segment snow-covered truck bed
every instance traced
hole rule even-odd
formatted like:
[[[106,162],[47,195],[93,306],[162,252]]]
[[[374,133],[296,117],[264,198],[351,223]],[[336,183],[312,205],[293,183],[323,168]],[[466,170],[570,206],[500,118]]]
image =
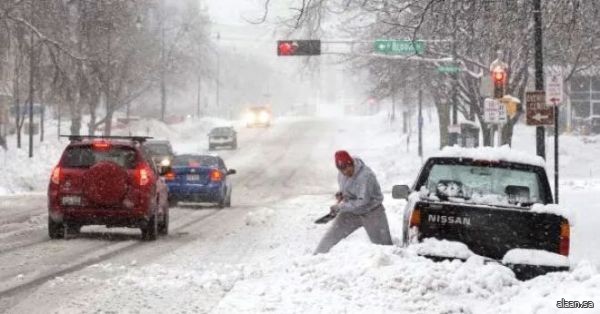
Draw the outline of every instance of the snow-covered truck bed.
[[[551,191],[542,161],[512,152],[507,148],[461,149],[451,148],[434,157],[428,159],[411,190],[406,186],[394,186],[393,197],[409,199],[404,215],[404,244],[417,243],[429,238],[433,238],[464,243],[474,253],[502,263],[513,269],[518,278],[525,279],[552,271],[569,270],[568,260],[570,235],[569,214],[549,204],[553,203]],[[541,252],[544,256],[553,255],[553,259],[536,258],[526,259],[533,252]],[[429,252],[427,256],[436,259],[457,258]],[[512,258],[518,250],[526,250],[527,254],[517,254],[518,258]]]

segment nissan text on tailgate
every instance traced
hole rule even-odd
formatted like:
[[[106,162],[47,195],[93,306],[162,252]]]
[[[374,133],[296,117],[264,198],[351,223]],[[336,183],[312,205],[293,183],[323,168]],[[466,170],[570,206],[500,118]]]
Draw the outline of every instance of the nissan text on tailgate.
[[[428,159],[422,168],[412,189],[405,185],[393,186],[393,198],[403,198],[408,200],[403,223],[403,245],[421,246],[426,242],[438,241],[447,244],[463,243],[472,254],[483,256],[489,261],[497,261],[512,269],[519,279],[527,279],[553,271],[564,271],[569,269],[569,255],[570,227],[567,212],[559,209],[553,202],[552,194],[544,167],[543,159],[512,151],[508,147],[467,149],[455,147],[445,149],[436,156]],[[465,256],[446,256],[449,249],[418,253],[436,260],[458,258],[465,259]]]
[[[169,215],[167,188],[147,149],[141,145],[147,138],[141,137],[104,137],[70,136],[70,142],[64,151],[60,160],[52,172],[48,188],[48,232],[51,239],[63,238],[70,233],[78,233],[81,227],[87,225],[104,225],[108,227],[125,227],[140,228],[142,232],[142,239],[155,240],[158,234],[166,235],[168,231]]]

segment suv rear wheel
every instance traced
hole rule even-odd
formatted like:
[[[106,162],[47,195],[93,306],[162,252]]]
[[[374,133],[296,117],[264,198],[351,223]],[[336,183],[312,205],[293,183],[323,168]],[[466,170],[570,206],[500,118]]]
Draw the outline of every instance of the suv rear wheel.
[[[145,227],[141,227],[142,236],[142,240],[151,241],[153,241],[157,239],[158,229],[158,225],[155,213],[150,219],[146,225]]]
[[[52,239],[61,239],[65,237],[65,228],[63,224],[62,223],[58,223],[54,221],[49,217],[48,220],[48,229],[49,237]]]

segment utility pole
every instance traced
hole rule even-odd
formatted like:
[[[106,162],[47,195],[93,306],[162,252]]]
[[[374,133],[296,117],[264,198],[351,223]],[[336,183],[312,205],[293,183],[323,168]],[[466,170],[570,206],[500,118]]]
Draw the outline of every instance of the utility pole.
[[[106,119],[109,119],[111,107],[111,101],[110,103],[111,98],[110,94],[111,74],[111,24],[107,23],[107,51],[106,70],[105,91],[106,101],[105,99],[106,105]],[[106,136],[110,135],[111,121],[106,120],[104,134]]]
[[[217,65],[216,84],[216,106],[219,113],[221,109],[220,106],[220,55],[219,48],[217,45]],[[220,39],[220,33],[217,33],[217,40],[219,43]]]
[[[164,19],[164,15],[165,14],[161,13],[160,32],[161,30],[161,51],[160,82],[161,104],[161,121],[165,123],[165,119],[167,100],[166,90],[165,73],[166,69],[165,62],[166,62],[165,57],[165,36]]]
[[[455,128],[458,124],[458,112],[457,105],[458,99],[457,95],[458,81],[458,72],[453,72],[452,75],[452,124]],[[457,58],[456,35],[456,23],[457,19],[456,12],[455,7],[456,9],[455,1],[453,1],[453,18],[452,41],[452,54],[453,66],[456,66]],[[450,146],[456,145],[458,142],[458,133],[450,133],[450,140],[449,142]]]
[[[419,157],[423,158],[422,131],[423,122],[422,109],[422,89],[423,88],[419,87],[418,94],[418,153]]]
[[[34,129],[33,120],[33,113],[34,91],[34,77],[35,73],[34,48],[34,33],[32,29],[30,32],[30,52],[29,87],[29,149],[29,158],[33,158],[33,133]],[[34,24],[34,1],[31,1],[30,6],[30,23]]]
[[[543,63],[543,53],[542,30],[542,21],[541,0],[533,0],[534,31],[535,51],[535,87],[537,91],[544,91]],[[544,126],[536,126],[536,151],[537,155],[545,159],[546,158],[545,145],[545,131]]]
[[[200,74],[198,74],[198,78],[197,95],[197,117],[200,118],[201,110],[201,86],[202,82]]]

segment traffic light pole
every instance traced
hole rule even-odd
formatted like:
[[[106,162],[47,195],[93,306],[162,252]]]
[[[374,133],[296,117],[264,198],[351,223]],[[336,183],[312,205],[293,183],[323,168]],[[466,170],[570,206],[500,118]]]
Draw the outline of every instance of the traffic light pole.
[[[559,202],[559,116],[558,103],[555,103],[553,108],[554,112],[554,127],[555,133],[554,158],[555,158],[554,162],[555,170],[554,168],[555,178],[554,182],[555,184],[554,189],[555,195],[555,203],[558,204]]]
[[[533,0],[534,29],[535,51],[535,87],[537,91],[544,91],[543,65],[543,55],[542,32],[542,23],[541,0]],[[546,158],[545,145],[545,131],[544,126],[536,126],[536,151],[537,155],[545,159]]]

